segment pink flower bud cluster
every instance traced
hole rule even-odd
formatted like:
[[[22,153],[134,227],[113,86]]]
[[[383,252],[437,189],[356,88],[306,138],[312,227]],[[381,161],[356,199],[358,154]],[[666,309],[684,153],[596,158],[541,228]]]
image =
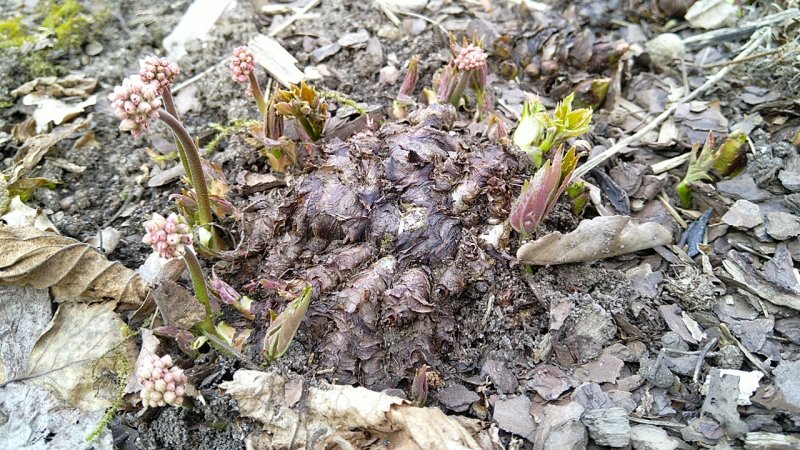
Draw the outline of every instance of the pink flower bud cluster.
[[[163,92],[163,90],[171,85],[180,72],[176,63],[170,61],[166,58],[153,56],[148,56],[139,61],[140,69],[139,76],[144,82],[157,84],[157,90],[160,96]]]
[[[160,255],[163,259],[171,259],[183,256],[185,253],[185,246],[192,246],[193,239],[190,228],[183,218],[173,213],[166,218],[156,213],[155,213],[150,221],[145,222],[146,233],[142,240],[146,244],[151,245],[154,251]]]
[[[244,83],[248,81],[250,73],[255,72],[255,61],[253,52],[246,46],[241,46],[234,49],[229,67],[231,74],[233,80]]]
[[[168,405],[179,406],[183,404],[186,385],[188,379],[181,368],[174,366],[170,355],[159,356],[152,354],[150,359],[144,362],[137,372],[137,376],[142,387],[140,394],[145,407],[162,407]]]
[[[455,59],[454,62],[460,71],[466,71],[479,69],[486,66],[486,63],[488,56],[485,51],[475,44],[470,44],[466,47],[462,47]]]
[[[125,131],[130,131],[135,138],[148,129],[150,119],[157,118],[159,109],[162,101],[158,98],[158,91],[155,84],[145,83],[137,74],[124,79],[121,86],[116,86],[109,96],[114,113],[121,121],[119,129]]]

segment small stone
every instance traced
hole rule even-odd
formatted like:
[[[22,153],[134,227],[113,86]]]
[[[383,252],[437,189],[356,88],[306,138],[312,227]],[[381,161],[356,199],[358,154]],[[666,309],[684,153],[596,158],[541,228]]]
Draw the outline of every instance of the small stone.
[[[775,377],[774,382],[783,395],[784,399],[790,404],[796,408],[800,408],[800,361],[787,361],[785,360],[780,362],[773,372]]]
[[[631,414],[635,410],[638,405],[632,393],[626,391],[614,389],[608,391],[607,394],[615,406],[623,409],[627,414]]]
[[[563,450],[572,450],[587,449],[588,435],[586,428],[579,420],[585,409],[579,404],[574,402],[564,406],[548,405],[544,408],[543,419],[535,434],[534,443],[534,450],[556,449]]]
[[[631,429],[628,417],[626,412],[623,408],[615,407],[614,408],[590,410],[585,412],[581,419],[582,423],[588,428],[590,436],[596,444],[606,446],[618,448],[629,445]]]
[[[783,170],[779,173],[778,177],[783,187],[790,191],[795,192],[800,192],[800,172],[787,170]]]
[[[683,444],[680,440],[671,436],[664,429],[650,425],[636,425],[631,427],[631,431],[630,435],[632,448],[636,450],[674,450]]]
[[[422,19],[405,19],[402,23],[403,28],[405,32],[412,36],[416,36],[424,32],[427,26],[427,22]]]
[[[526,395],[517,397],[495,401],[493,418],[500,429],[522,437],[532,442],[537,425],[530,413],[531,401]]]
[[[585,410],[604,409],[615,407],[610,397],[597,383],[585,383],[580,386],[572,393],[571,398],[574,402],[581,405]]]
[[[722,369],[740,369],[744,361],[744,356],[741,350],[736,345],[727,345],[720,348],[715,359],[716,365]]]
[[[350,47],[359,45],[364,44],[370,39],[369,33],[365,30],[359,30],[358,32],[352,33],[348,33],[340,37],[337,42],[340,46],[345,47]]]
[[[557,399],[560,395],[571,387],[568,376],[560,369],[551,365],[540,364],[534,368],[527,383],[527,387],[534,390],[541,396],[548,401]]]
[[[87,43],[84,49],[85,54],[89,56],[96,56],[100,54],[104,49],[103,45],[96,41],[92,41]]]
[[[400,39],[403,34],[401,30],[396,27],[392,25],[385,25],[378,29],[377,36],[383,38],[394,40]]]
[[[436,394],[437,399],[447,408],[455,412],[463,412],[467,410],[472,403],[480,400],[480,396],[474,392],[467,389],[464,385],[455,383],[439,390]]]
[[[800,232],[800,218],[794,215],[788,213],[776,211],[777,212],[769,212],[765,214],[766,222],[766,231],[769,236],[777,240],[785,240],[797,236]]]
[[[722,181],[716,184],[717,190],[722,194],[737,199],[744,199],[753,202],[757,202],[765,200],[770,197],[769,193],[759,188],[755,183],[754,179],[749,175],[744,174],[731,179]]]
[[[400,76],[399,70],[393,66],[388,65],[380,69],[379,74],[379,84],[395,85],[398,80]]]
[[[645,44],[645,50],[649,56],[651,64],[655,67],[660,69],[664,69],[668,67],[674,67],[676,63],[683,60],[686,50],[681,37],[673,33],[665,33],[657,36]]]
[[[722,222],[740,229],[747,229],[752,228],[763,223],[763,219],[759,207],[755,204],[747,200],[741,199],[736,201],[728,211],[721,218]]]
[[[377,37],[373,37],[368,40],[366,48],[367,53],[371,55],[380,63],[382,63],[384,55],[382,45],[380,41]]]
[[[484,364],[481,370],[481,376],[488,376],[499,392],[507,394],[515,391],[519,385],[518,380],[502,361],[494,360],[487,360]]]
[[[314,63],[318,63],[339,52],[342,47],[337,43],[333,43],[331,44],[325,45],[318,48],[310,55],[311,59]]]
[[[619,376],[624,365],[622,360],[612,355],[604,353],[595,361],[586,364],[577,370],[575,374],[582,382],[610,383],[614,383]]]
[[[409,11],[414,12],[422,12],[426,7],[428,3],[428,0],[382,0],[381,3],[386,6],[393,10]]]

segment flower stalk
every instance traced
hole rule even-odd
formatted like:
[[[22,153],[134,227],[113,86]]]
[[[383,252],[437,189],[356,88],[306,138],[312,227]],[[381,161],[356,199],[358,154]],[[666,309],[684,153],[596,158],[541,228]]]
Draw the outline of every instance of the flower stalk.
[[[477,106],[476,111],[479,121],[486,111],[488,105],[486,101],[486,90],[488,71],[487,62],[488,56],[477,37],[470,43],[464,38],[463,46],[456,44],[455,37],[451,35],[451,48],[454,58],[448,65],[443,68],[441,74],[438,78],[438,86],[436,90],[438,102],[443,103],[447,102],[458,108],[464,99],[467,88],[472,88],[475,93]]]
[[[151,119],[160,119],[171,129],[175,138],[180,158],[192,186],[195,190],[197,198],[198,212],[197,222],[200,227],[201,243],[209,248],[218,249],[219,244],[212,223],[213,219],[210,206],[208,190],[199,152],[193,140],[178,118],[171,93],[171,85],[180,72],[177,65],[164,58],[149,56],[140,60],[140,70],[138,74],[125,78],[120,86],[116,86],[109,96],[116,115],[120,120],[120,131],[130,131],[134,138],[148,130]]]
[[[209,195],[204,172],[198,149],[188,132],[179,120],[164,109],[158,111],[158,118],[168,126],[170,127],[178,140],[185,149],[185,154],[190,176],[194,184],[195,191],[197,196],[198,216],[198,224],[202,230],[201,238],[201,242],[209,248],[217,248],[218,244],[215,238],[215,230],[212,225],[213,219],[209,199]]]
[[[248,83],[248,95],[252,95],[255,100],[262,117],[266,114],[267,106],[259,83],[255,73],[256,66],[253,52],[246,46],[239,46],[233,50],[229,69],[233,80],[242,83]]]
[[[396,119],[404,119],[407,115],[407,107],[415,103],[412,96],[419,78],[419,63],[420,59],[418,55],[414,55],[409,61],[408,72],[407,72],[396,98],[393,102],[392,113]]]

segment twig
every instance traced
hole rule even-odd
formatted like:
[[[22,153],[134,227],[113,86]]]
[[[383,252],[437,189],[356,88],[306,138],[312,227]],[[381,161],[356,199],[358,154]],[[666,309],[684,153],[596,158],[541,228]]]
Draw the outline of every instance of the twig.
[[[629,145],[640,140],[646,134],[654,129],[677,110],[679,106],[694,99],[716,84],[721,80],[732,70],[732,66],[727,66],[720,69],[715,75],[711,77],[704,83],[679,101],[663,112],[644,127],[634,134],[623,139],[576,169],[572,175],[571,180],[575,180],[583,176],[596,167],[618,153]],[[755,33],[739,54],[734,60],[739,60],[748,56],[764,42],[768,30],[764,29],[760,29]]]
[[[680,215],[671,204],[668,197],[662,191],[659,195],[659,199],[662,203],[665,208],[673,217],[679,224],[683,229],[687,229],[688,225],[684,219]]]
[[[696,363],[693,375],[693,382],[697,383],[699,378],[699,374],[704,362],[705,357],[709,353],[710,349],[716,345],[718,341],[718,337],[715,337],[706,344],[700,352],[698,359]]]
[[[775,49],[763,51],[752,55],[747,57],[736,60],[729,60],[705,65],[701,66],[701,69],[706,69],[725,66],[738,64],[749,61],[757,59],[777,53],[783,52],[783,46]]]
[[[678,167],[682,165],[688,161],[690,157],[690,152],[688,152],[677,156],[651,165],[651,169],[654,175],[658,175]]]
[[[421,19],[436,26],[443,35],[447,36],[450,32],[445,28],[438,22],[426,16],[408,11],[403,10],[399,8],[393,7],[382,2],[379,3],[385,14],[387,10],[393,13],[410,16],[416,18]]]
[[[744,356],[757,368],[764,373],[767,378],[771,378],[771,373],[769,368],[764,365],[764,363],[757,358],[735,337],[731,333],[726,324],[722,323],[718,326],[724,338],[735,343],[739,349],[743,352]]]
[[[177,85],[173,88],[171,90],[173,94],[194,83],[206,75],[214,70],[219,66],[229,62],[230,58],[226,57],[202,72],[188,79]]]
[[[273,30],[268,33],[268,36],[274,37],[285,29],[297,20],[301,16],[305,14],[312,8],[319,4],[321,0],[312,0],[306,5],[300,9],[294,14],[283,22]]]
[[[766,16],[747,24],[740,26],[719,29],[696,35],[683,39],[684,45],[690,49],[694,49],[702,47],[718,42],[730,42],[748,35],[763,27],[774,25],[786,21],[794,20],[800,17],[800,9],[796,8],[792,8],[784,11]]]
[[[664,421],[639,418],[634,416],[630,416],[629,419],[630,421],[638,423],[658,426],[667,427],[682,428],[686,426],[683,424]]]

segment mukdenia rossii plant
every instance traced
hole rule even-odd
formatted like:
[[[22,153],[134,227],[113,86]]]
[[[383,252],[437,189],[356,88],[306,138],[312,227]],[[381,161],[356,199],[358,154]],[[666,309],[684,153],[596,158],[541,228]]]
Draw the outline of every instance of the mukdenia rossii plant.
[[[183,405],[188,379],[182,369],[174,365],[170,355],[158,356],[153,354],[137,369],[137,379],[142,386],[140,396],[145,407],[162,407],[167,405],[178,406]]]
[[[121,120],[119,130],[130,131],[135,138],[148,129],[151,119],[159,119],[171,129],[175,137],[181,159],[190,181],[196,192],[198,213],[196,219],[201,238],[201,244],[215,249],[218,245],[212,224],[213,220],[206,180],[199,152],[194,141],[178,118],[172,100],[170,86],[179,72],[176,65],[163,58],[147,57],[140,61],[140,73],[124,79],[121,85],[115,87],[109,98],[115,114]]]
[[[238,47],[233,50],[229,67],[232,79],[241,83],[248,83],[248,94],[253,96],[257,104],[259,110],[262,116],[266,115],[267,106],[264,98],[263,93],[255,73],[256,66],[254,53],[247,46],[243,45]]]

